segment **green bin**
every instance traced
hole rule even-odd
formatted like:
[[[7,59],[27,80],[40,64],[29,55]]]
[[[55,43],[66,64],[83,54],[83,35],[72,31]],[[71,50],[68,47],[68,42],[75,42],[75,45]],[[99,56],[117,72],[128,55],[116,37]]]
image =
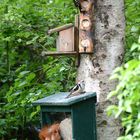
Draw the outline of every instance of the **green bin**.
[[[51,118],[50,113],[69,113],[71,117],[72,121],[72,140],[97,140],[96,129],[96,113],[95,109],[96,105],[96,93],[88,92],[85,93],[77,96],[69,97],[71,98],[66,98],[69,93],[70,92],[62,92],[55,94],[42,99],[38,100],[33,103],[35,105],[40,105],[41,109],[41,114],[42,126],[46,124],[50,124],[53,123],[54,120]]]

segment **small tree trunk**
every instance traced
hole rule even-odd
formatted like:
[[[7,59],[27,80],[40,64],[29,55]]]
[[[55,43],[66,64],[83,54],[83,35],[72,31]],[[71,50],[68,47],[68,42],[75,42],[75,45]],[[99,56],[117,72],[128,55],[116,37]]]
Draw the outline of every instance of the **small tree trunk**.
[[[95,38],[94,55],[92,56],[84,54],[81,57],[80,68],[79,66],[77,80],[84,80],[86,84],[86,91],[92,91],[97,93],[97,97],[99,104],[97,107],[97,124],[98,136],[98,140],[116,140],[119,135],[120,135],[120,131],[121,127],[119,121],[116,120],[107,116],[105,109],[113,102],[111,101],[107,101],[107,99],[106,98],[110,91],[114,89],[116,85],[116,82],[109,81],[109,78],[113,70],[122,63],[122,61],[124,53],[124,44],[125,28],[124,7],[124,1],[122,0],[97,0],[96,6],[95,9],[96,9],[95,16],[96,14],[95,23]]]

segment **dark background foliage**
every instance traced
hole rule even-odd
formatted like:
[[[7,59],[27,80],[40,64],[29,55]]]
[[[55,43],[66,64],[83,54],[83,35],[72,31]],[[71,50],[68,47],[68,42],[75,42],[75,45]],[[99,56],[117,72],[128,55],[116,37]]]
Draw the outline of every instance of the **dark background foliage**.
[[[24,131],[28,128],[37,125],[39,128],[40,122],[38,114],[40,107],[34,108],[31,103],[36,100],[43,97],[53,94],[59,91],[68,91],[75,82],[75,78],[76,72],[74,58],[70,57],[61,57],[55,58],[42,56],[42,51],[55,50],[55,41],[57,33],[50,36],[46,33],[49,29],[63,25],[74,21],[74,16],[77,11],[74,7],[72,0],[65,1],[59,0],[0,0],[0,20],[1,18],[0,27],[0,91],[0,139],[26,139],[25,136],[27,131]]]

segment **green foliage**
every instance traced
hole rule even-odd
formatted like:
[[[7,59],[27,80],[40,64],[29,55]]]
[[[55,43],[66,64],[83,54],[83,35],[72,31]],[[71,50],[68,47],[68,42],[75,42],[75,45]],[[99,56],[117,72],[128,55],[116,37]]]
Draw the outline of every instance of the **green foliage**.
[[[138,0],[125,0],[125,7],[126,23],[126,52],[125,56],[126,54],[125,58],[126,60],[124,61],[128,62],[126,61],[133,59],[132,54],[131,56],[131,52],[130,50],[133,43],[137,41],[140,34],[140,1]]]
[[[126,63],[122,66],[118,68],[115,70],[111,79],[117,79],[119,83],[115,90],[111,92],[108,96],[108,100],[109,99],[114,96],[118,98],[118,104],[116,105],[109,106],[107,110],[109,115],[113,115],[116,119],[117,118],[121,119],[122,125],[124,128],[124,132],[123,136],[119,137],[118,140],[139,140],[140,138],[140,95],[139,97],[140,91],[140,36],[139,38],[140,32],[140,1],[138,0],[125,0],[126,11],[125,9],[126,17],[126,55],[125,59]],[[137,42],[138,39],[138,44],[133,42]]]
[[[0,139],[5,137],[5,135],[7,139],[16,139],[16,133],[19,127],[24,128],[29,122],[31,123],[35,121],[39,124],[39,119],[37,114],[40,108],[34,108],[31,103],[36,100],[43,97],[53,94],[59,91],[68,91],[71,87],[75,80],[75,76],[76,72],[73,58],[62,57],[55,59],[51,57],[42,57],[41,52],[54,49],[55,45],[55,41],[57,34],[55,34],[52,36],[47,35],[47,31],[52,28],[74,21],[74,15],[76,11],[72,2],[72,0],[65,1],[59,0],[23,0],[2,0],[0,3],[0,20],[1,18],[0,27],[0,89],[1,87],[0,94]],[[11,134],[14,131],[15,136]]]
[[[113,91],[109,94],[108,98],[110,98],[113,96],[117,96],[118,101],[118,105],[113,105],[109,107],[108,108],[108,113],[109,115],[113,114],[117,119],[118,117],[121,119],[122,125],[125,129],[125,131],[124,136],[123,136],[117,139],[120,140],[139,140],[140,136],[140,95],[139,97],[140,91],[140,39],[136,45],[136,43],[132,45],[131,52],[134,59],[133,59],[129,61],[121,67],[116,69],[111,79],[117,79],[119,82],[118,86],[117,86],[115,91]],[[136,50],[137,52],[137,53],[135,52]]]

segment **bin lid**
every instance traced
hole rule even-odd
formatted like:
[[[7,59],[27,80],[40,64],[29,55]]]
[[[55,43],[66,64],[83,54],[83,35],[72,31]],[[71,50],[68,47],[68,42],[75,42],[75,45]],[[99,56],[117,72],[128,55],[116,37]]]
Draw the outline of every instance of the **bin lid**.
[[[60,92],[55,94],[54,94],[50,96],[40,99],[34,102],[33,101],[33,105],[37,105],[46,106],[46,105],[49,106],[66,106],[74,104],[78,102],[86,100],[90,98],[93,98],[94,97],[96,103],[96,93],[94,92],[86,92],[82,94],[75,96],[67,98],[66,98],[69,94],[71,92]]]

